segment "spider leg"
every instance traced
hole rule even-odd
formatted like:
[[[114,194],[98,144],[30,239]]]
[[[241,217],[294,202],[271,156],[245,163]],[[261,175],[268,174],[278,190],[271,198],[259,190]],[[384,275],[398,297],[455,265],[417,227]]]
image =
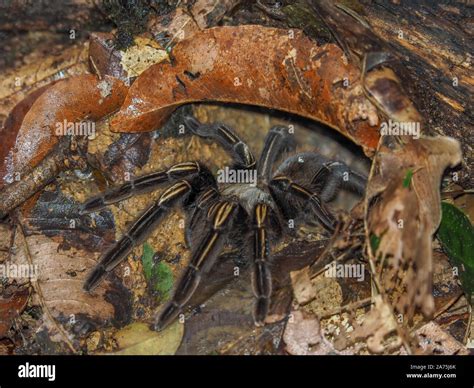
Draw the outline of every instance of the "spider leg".
[[[193,231],[197,229],[199,222],[201,222],[206,215],[205,209],[207,209],[216,202],[220,199],[220,194],[217,188],[211,187],[206,190],[203,190],[202,194],[196,199],[194,209],[191,214],[189,220],[189,226],[185,230],[185,239],[187,247],[192,247],[193,243]]]
[[[207,124],[200,123],[197,119],[191,116],[185,116],[184,119],[185,124],[193,134],[208,139],[212,139],[216,141],[229,151],[236,162],[238,168],[243,169],[253,169],[256,165],[256,161],[248,145],[239,138],[231,128],[221,123]]]
[[[172,182],[176,180],[189,177],[200,173],[201,167],[198,162],[185,162],[176,164],[166,170],[159,171],[136,178],[117,187],[111,189],[102,194],[92,198],[85,202],[81,207],[80,214],[88,213],[100,210],[111,204],[127,199],[136,194],[142,194],[153,190],[166,183]]]
[[[162,193],[158,200],[145,211],[134,223],[131,227],[113,247],[104,254],[99,263],[92,271],[87,278],[83,288],[87,291],[91,291],[98,286],[105,276],[115,268],[122,260],[126,258],[133,248],[142,243],[153,229],[159,224],[165,215],[169,212],[170,208],[190,194],[193,189],[191,183],[186,180],[182,180],[175,183]]]
[[[268,233],[269,227],[269,215],[270,209],[265,203],[258,203],[254,209],[253,219],[254,223],[252,239],[253,247],[253,261],[252,284],[253,289],[256,299],[254,311],[254,318],[256,326],[262,326],[268,313],[270,302],[270,298],[272,291],[272,284],[271,273],[269,265],[270,247],[270,243]]]
[[[161,311],[155,323],[155,330],[161,330],[174,320],[178,315],[183,307],[189,300],[194,293],[200,281],[202,273],[206,272],[212,267],[222,248],[239,210],[239,206],[237,202],[226,200],[222,200],[215,203],[209,208],[207,217],[210,222],[210,226],[205,232],[204,236],[193,250],[190,263],[184,273],[178,284],[172,299]]]
[[[274,126],[269,131],[265,139],[264,145],[258,164],[258,177],[264,180],[264,182],[268,182],[271,177],[273,167],[276,159],[284,152],[292,151],[297,147],[293,137],[289,132],[289,128],[285,126]]]
[[[324,203],[321,199],[318,194],[301,185],[294,182],[288,177],[284,175],[276,175],[271,181],[269,185],[270,189],[273,193],[278,192],[286,192],[293,196],[307,200],[311,205],[318,220],[324,228],[333,233],[336,225],[336,221],[334,217],[326,207]]]
[[[344,163],[336,161],[331,161],[323,164],[313,177],[312,184],[315,184],[322,179],[325,183],[320,195],[322,200],[325,202],[329,202],[333,200],[339,192],[341,188],[344,188],[361,195],[364,193],[367,177],[359,173],[352,170]]]

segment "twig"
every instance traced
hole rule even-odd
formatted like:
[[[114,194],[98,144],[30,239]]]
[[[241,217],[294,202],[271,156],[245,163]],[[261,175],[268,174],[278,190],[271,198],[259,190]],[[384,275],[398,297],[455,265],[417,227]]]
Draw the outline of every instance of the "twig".
[[[58,176],[61,171],[77,168],[85,167],[85,162],[75,152],[71,152],[69,139],[65,138],[41,161],[39,165],[27,172],[20,180],[16,181],[5,187],[0,192],[0,219],[4,218],[8,213],[20,205],[36,193],[42,189]],[[84,144],[85,140],[80,140],[79,147],[75,150],[80,152]]]

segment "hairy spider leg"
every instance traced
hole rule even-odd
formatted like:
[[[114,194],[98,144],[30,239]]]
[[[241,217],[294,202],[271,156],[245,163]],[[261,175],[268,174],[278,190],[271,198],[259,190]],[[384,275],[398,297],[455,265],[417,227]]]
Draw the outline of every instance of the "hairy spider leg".
[[[311,207],[314,211],[316,217],[323,227],[327,230],[331,232],[335,231],[336,221],[334,217],[317,194],[303,186],[292,181],[289,177],[281,175],[276,175],[271,181],[269,185],[270,189],[274,193],[281,193],[286,192],[294,196],[307,200],[312,205]]]
[[[230,152],[233,159],[236,163],[236,168],[241,169],[254,169],[256,166],[256,161],[250,149],[246,143],[238,137],[234,130],[224,124],[219,123],[209,124],[200,123],[197,119],[191,116],[184,116],[184,122],[187,128],[194,134],[200,137],[214,140],[223,146],[226,150]]]
[[[271,178],[275,161],[280,157],[282,153],[294,151],[296,148],[296,143],[293,136],[289,131],[289,127],[285,126],[274,126],[269,131],[265,139],[263,148],[258,163],[258,178],[263,180],[266,184]]]
[[[200,173],[201,167],[198,162],[193,161],[175,164],[168,169],[156,172],[139,177],[109,190],[104,193],[90,199],[83,204],[80,209],[80,214],[88,213],[100,210],[107,206],[129,198],[137,194],[141,194],[155,190],[164,184],[168,183]]]
[[[184,180],[176,183],[163,192],[159,199],[152,205],[136,220],[132,226],[111,249],[106,252],[98,264],[89,275],[84,285],[85,291],[91,291],[97,287],[107,274],[113,270],[118,264],[126,258],[133,248],[143,243],[150,233],[162,220],[172,206],[191,192],[192,186],[188,181]]]
[[[254,207],[252,240],[253,246],[253,259],[252,286],[256,300],[254,310],[254,321],[257,326],[262,326],[268,313],[270,304],[270,299],[272,291],[272,283],[270,267],[270,242],[269,233],[270,225],[269,214],[271,210],[267,204],[259,203]]]
[[[103,279],[112,270],[123,260],[124,260],[134,247],[141,244],[169,211],[171,207],[189,198],[191,194],[198,194],[207,187],[215,186],[215,181],[212,175],[206,167],[196,164],[195,170],[185,168],[191,166],[191,164],[183,163],[179,164],[180,168],[175,169],[174,166],[165,171],[174,171],[168,177],[174,180],[177,175],[188,176],[188,179],[183,179],[178,181],[173,184],[162,193],[156,202],[149,207],[134,223],[119,241],[114,244],[102,257],[97,265],[90,274],[86,280],[83,288],[87,291],[92,291]]]
[[[320,180],[324,180],[325,184],[320,194],[321,198],[325,202],[329,202],[335,199],[341,188],[343,188],[358,194],[363,195],[367,181],[367,177],[349,168],[344,162],[330,161],[323,164],[313,177],[312,182],[314,184]]]
[[[210,206],[208,210],[207,218],[210,222],[210,225],[204,236],[192,253],[191,260],[188,266],[180,280],[174,293],[172,300],[162,309],[157,318],[155,325],[155,330],[161,330],[174,320],[179,314],[184,306],[193,295],[200,281],[202,273],[206,272],[211,268],[222,249],[228,234],[234,223],[235,218],[240,210],[240,206],[237,202],[229,200],[221,200]]]

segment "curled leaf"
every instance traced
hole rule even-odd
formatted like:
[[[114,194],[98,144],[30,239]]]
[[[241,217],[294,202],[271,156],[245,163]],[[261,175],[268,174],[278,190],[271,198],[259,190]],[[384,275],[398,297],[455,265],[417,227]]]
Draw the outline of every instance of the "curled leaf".
[[[319,46],[298,31],[252,26],[210,28],[195,34],[190,38],[178,43],[173,49],[171,62],[163,62],[150,67],[139,76],[131,87],[121,110],[111,121],[112,130],[120,132],[135,132],[150,131],[162,125],[173,111],[182,104],[205,100],[256,105],[293,113],[322,122],[338,130],[369,151],[375,149],[379,138],[377,125],[379,120],[375,107],[365,98],[358,69],[347,62],[340,48],[332,44]]]
[[[403,290],[394,302],[397,313],[406,314],[409,321],[418,307],[425,316],[431,316],[434,311],[434,302],[432,294],[432,237],[440,223],[440,197],[439,188],[442,175],[446,167],[455,165],[461,161],[460,145],[456,140],[444,137],[436,138],[406,139],[404,143],[393,149],[383,145],[375,161],[377,167],[375,176],[369,182],[367,197],[369,201],[380,194],[380,201],[369,209],[368,225],[370,235],[380,236],[376,254],[376,269],[382,287],[391,294],[397,285]],[[407,171],[413,171],[408,188],[405,183],[407,179]]]
[[[3,170],[8,174],[21,171],[26,167],[34,167],[50,152],[60,137],[56,135],[57,126],[66,123],[78,123],[85,120],[95,121],[115,111],[123,101],[126,93],[126,86],[120,81],[111,77],[105,77],[102,81],[93,75],[88,74],[69,78],[59,81],[47,89],[34,101],[29,110],[24,116],[16,137],[15,144],[10,157],[0,161]]]

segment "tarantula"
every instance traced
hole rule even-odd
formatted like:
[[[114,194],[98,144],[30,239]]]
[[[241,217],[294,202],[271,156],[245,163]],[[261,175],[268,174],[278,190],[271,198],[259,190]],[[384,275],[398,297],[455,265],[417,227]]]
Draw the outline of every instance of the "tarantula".
[[[194,135],[217,141],[232,157],[234,171],[255,171],[258,182],[219,184],[206,166],[196,161],[180,163],[165,170],[138,177],[87,201],[81,207],[81,213],[93,212],[137,194],[141,194],[169,184],[157,201],[148,208],[112,248],[106,252],[86,280],[84,289],[90,292],[137,246],[143,243],[152,231],[168,213],[173,206],[182,205],[187,216],[185,232],[186,242],[191,251],[191,260],[178,283],[172,299],[162,310],[155,323],[155,330],[162,329],[175,319],[196,290],[202,274],[210,270],[225,244],[244,247],[243,252],[253,259],[252,283],[256,301],[254,311],[255,324],[262,326],[269,309],[272,284],[270,267],[272,255],[271,248],[289,228],[284,226],[290,220],[318,221],[328,232],[333,232],[337,223],[336,219],[326,206],[342,188],[361,194],[364,190],[366,177],[351,170],[344,163],[330,160],[314,152],[295,153],[295,143],[288,127],[276,126],[271,128],[265,140],[262,154],[257,162],[248,146],[236,134],[232,129],[223,124],[202,124],[191,116],[185,116],[185,125]],[[284,153],[294,153],[275,168],[274,163]]]

